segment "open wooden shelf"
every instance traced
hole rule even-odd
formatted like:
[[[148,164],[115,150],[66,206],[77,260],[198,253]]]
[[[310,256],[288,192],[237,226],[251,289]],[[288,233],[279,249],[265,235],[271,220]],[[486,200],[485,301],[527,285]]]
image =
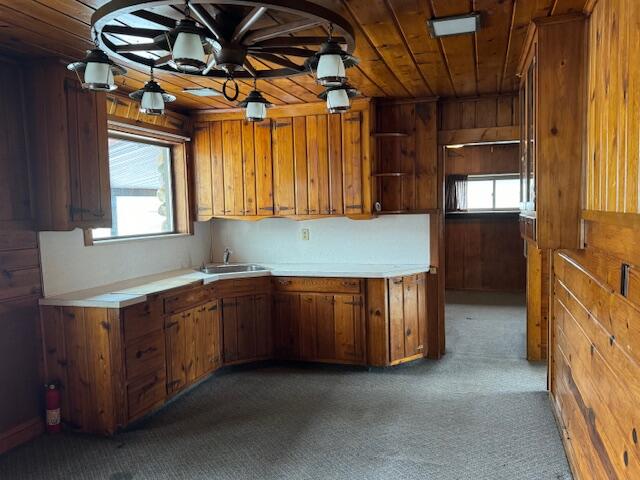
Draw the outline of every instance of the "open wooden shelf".
[[[388,172],[386,173],[371,173],[372,177],[399,177],[411,175],[410,173],[402,172]]]
[[[405,137],[409,136],[409,134],[404,132],[376,132],[378,133],[373,133],[373,136],[379,138],[390,138]]]

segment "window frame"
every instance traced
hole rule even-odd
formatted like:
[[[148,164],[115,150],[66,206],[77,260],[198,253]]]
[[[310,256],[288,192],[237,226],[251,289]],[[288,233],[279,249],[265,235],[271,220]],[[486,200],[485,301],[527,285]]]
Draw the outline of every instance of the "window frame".
[[[487,212],[494,212],[498,213],[507,212],[520,212],[519,203],[516,207],[502,208],[496,208],[496,180],[516,180],[520,181],[520,177],[519,173],[507,173],[505,174],[490,174],[468,175],[467,178],[467,192],[471,183],[475,181],[492,181],[493,188],[492,193],[492,208],[470,208],[468,204],[468,192],[467,194],[467,211],[472,213]]]
[[[160,238],[166,236],[174,236],[187,233],[178,231],[178,225],[176,197],[176,161],[178,161],[176,150],[179,145],[178,143],[121,131],[109,128],[107,138],[111,138],[133,142],[169,148],[170,172],[171,219],[172,227],[170,231],[130,235],[112,236],[100,238],[94,238],[92,229],[85,233],[85,236],[90,235],[90,240],[89,244],[103,244],[122,241],[155,238]],[[110,197],[112,200],[111,191],[110,186]],[[112,222],[115,222],[115,218],[112,218]]]

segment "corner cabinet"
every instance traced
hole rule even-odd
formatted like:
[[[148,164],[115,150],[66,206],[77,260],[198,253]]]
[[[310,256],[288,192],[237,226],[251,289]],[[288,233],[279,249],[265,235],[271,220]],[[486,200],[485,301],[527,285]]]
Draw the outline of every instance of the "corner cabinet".
[[[304,218],[333,216],[368,217],[372,212],[369,101],[361,100],[354,103],[353,109],[347,113],[331,115],[326,113],[325,104],[311,104],[295,109],[291,107],[270,109],[270,118],[253,124],[243,119],[240,112],[203,115],[195,125],[193,144],[194,174],[196,187],[195,212],[199,221],[205,221],[214,217],[226,217],[252,219],[274,216]]]
[[[520,90],[521,152],[521,214],[520,223],[522,236],[532,242],[540,249],[581,248],[581,226],[580,222],[585,100],[585,34],[586,18],[580,14],[535,19],[530,28],[519,70],[521,78]]]
[[[57,62],[44,62],[27,66],[25,78],[30,94],[27,98],[27,117],[33,173],[35,204],[35,214],[38,230],[70,230],[77,227],[84,228],[111,227],[111,205],[109,175],[106,94],[84,91],[74,74]]]

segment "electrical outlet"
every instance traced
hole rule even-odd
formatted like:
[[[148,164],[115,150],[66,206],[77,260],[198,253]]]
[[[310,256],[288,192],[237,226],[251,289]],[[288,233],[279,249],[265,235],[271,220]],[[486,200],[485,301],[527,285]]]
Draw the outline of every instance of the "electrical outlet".
[[[301,231],[301,236],[302,240],[307,241],[310,239],[310,233],[309,228],[303,228]]]

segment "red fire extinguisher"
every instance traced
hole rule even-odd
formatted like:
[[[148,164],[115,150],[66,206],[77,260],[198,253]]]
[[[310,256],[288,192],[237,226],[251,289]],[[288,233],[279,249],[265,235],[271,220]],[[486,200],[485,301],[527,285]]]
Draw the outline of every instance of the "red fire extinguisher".
[[[60,392],[54,383],[46,386],[47,390],[45,395],[46,411],[46,415],[47,433],[57,433],[61,431],[61,414],[60,405],[61,403]]]

